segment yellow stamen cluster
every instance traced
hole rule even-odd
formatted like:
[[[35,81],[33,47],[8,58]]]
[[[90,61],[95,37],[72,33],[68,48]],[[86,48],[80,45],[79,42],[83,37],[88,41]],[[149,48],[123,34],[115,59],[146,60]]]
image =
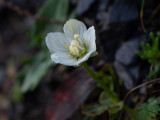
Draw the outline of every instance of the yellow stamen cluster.
[[[74,34],[74,38],[76,38],[76,39],[80,37],[80,35],[78,34]]]
[[[82,46],[78,40],[72,40],[72,41],[69,47],[70,52],[72,56],[79,57],[85,53],[85,49],[83,45]]]

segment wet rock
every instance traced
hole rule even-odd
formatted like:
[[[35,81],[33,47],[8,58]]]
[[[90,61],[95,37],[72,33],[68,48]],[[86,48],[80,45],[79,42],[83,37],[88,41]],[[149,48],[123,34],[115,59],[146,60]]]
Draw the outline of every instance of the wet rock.
[[[119,22],[128,22],[132,20],[135,20],[138,16],[139,14],[137,9],[136,4],[130,3],[125,0],[116,0],[112,6],[111,7],[109,11],[110,16],[109,21],[110,23]]]
[[[144,86],[140,88],[139,91],[140,94],[146,95],[147,90],[146,92],[147,88],[147,86]]]
[[[117,74],[121,80],[122,80],[124,85],[127,90],[129,90],[133,88],[137,83],[139,79],[140,73],[139,74],[140,69],[139,65],[134,66],[130,66],[130,67],[124,65],[117,61],[115,61],[114,64],[115,69]]]
[[[107,6],[108,7],[110,0],[99,0],[99,2],[98,11],[102,11],[106,10]]]
[[[139,63],[138,65],[132,66],[131,65],[129,70],[128,70],[130,75],[131,75],[134,80],[134,82],[138,83],[137,82],[138,78],[139,80],[140,72],[139,73],[140,68]]]
[[[101,31],[105,30],[105,28],[106,30],[109,22],[109,20],[108,22],[109,16],[108,12],[102,11],[98,13],[97,16],[98,21],[99,19],[99,24],[101,27]]]
[[[81,15],[82,14],[89,9],[89,8],[95,0],[79,0],[76,10],[78,15]]]
[[[133,88],[134,86],[133,82],[133,78],[131,77],[127,71],[125,66],[120,63],[116,61],[115,60],[114,65],[115,69],[117,73],[117,74],[121,80],[122,80],[124,85],[126,88],[127,90],[128,88],[128,90]]]
[[[134,38],[122,44],[122,45],[117,51],[115,55],[115,60],[114,64],[115,68],[117,74],[123,82],[125,87],[129,90],[130,89],[131,89],[137,84],[139,79],[140,79],[140,72],[139,74],[140,68],[140,64],[142,64],[136,61],[140,60],[137,58],[139,58],[137,54],[136,53],[137,51],[140,47],[141,41],[145,41],[146,40],[146,36],[140,36],[135,38]]]
[[[117,52],[115,56],[115,59],[125,65],[129,65],[135,62],[136,58],[137,58],[137,54],[136,53],[138,49],[140,46],[140,40],[139,42],[137,38],[136,38],[134,39],[133,39],[123,44]]]

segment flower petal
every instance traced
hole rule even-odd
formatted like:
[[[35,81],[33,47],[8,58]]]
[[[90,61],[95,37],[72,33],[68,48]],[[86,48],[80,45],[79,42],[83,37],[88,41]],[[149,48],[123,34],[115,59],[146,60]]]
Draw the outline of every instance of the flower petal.
[[[89,51],[91,52],[86,53],[83,57],[78,59],[78,65],[83,62],[88,60],[88,59],[90,56],[94,51]]]
[[[48,48],[51,53],[60,52],[66,52],[65,47],[66,49],[69,48],[70,41],[68,40],[64,33],[59,32],[55,32],[53,33],[48,33],[46,37],[46,43]]]
[[[65,54],[67,53],[60,52],[58,52],[51,55],[52,62],[53,61],[55,61],[53,62],[58,63],[69,66],[77,66],[78,64],[77,63],[77,59],[72,57],[72,56]]]
[[[83,37],[87,45],[87,52],[90,52],[92,49],[93,52],[96,51],[96,45],[95,41],[96,37],[95,34],[95,30],[93,26],[91,27],[86,31],[84,32]]]
[[[84,31],[88,30],[87,29],[83,22],[79,21],[75,19],[71,19],[69,20],[65,23],[63,28],[65,35],[71,39],[74,39],[74,34],[76,34],[80,35],[80,37],[83,35]]]

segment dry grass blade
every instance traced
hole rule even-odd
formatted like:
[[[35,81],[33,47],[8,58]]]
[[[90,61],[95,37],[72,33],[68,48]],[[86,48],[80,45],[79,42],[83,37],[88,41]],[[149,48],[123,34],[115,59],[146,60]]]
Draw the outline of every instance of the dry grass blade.
[[[147,32],[147,31],[144,25],[143,18],[143,14],[144,4],[145,0],[142,0],[141,8],[140,13],[140,20],[142,29],[146,34]]]
[[[129,91],[128,91],[123,100],[124,104],[129,94],[131,94],[131,93],[139,88],[144,86],[155,82],[160,80],[160,78],[156,78],[158,79],[154,79],[150,81],[143,83],[137,86]]]
[[[160,9],[160,3],[155,10],[153,12],[150,18],[152,19],[158,12]]]

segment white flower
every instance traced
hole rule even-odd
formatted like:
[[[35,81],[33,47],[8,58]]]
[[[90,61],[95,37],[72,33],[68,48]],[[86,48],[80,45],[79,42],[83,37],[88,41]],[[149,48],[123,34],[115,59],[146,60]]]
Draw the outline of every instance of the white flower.
[[[87,30],[86,26],[81,22],[75,19],[70,19],[65,23],[63,28],[64,32],[65,33],[58,32],[48,33],[46,37],[46,43],[48,47],[50,52],[52,53],[51,56],[52,61],[53,61],[56,63],[58,63],[70,66],[77,66],[81,63],[85,61],[89,58],[92,53],[96,52],[95,34],[95,30],[93,26],[91,27]]]

